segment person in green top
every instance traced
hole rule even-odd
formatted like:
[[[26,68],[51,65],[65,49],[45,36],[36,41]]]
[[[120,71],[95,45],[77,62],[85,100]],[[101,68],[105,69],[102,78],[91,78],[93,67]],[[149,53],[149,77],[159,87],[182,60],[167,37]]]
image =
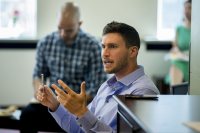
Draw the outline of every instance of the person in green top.
[[[172,59],[171,62],[171,64],[169,74],[166,78],[166,82],[171,86],[174,85],[179,84],[185,81],[185,82],[189,80],[189,64],[188,60],[184,60],[183,56],[184,57],[188,55],[190,46],[191,30],[191,12],[192,0],[186,0],[184,3],[184,17],[183,24],[177,26],[176,30],[176,34],[175,38],[173,42],[173,46],[170,52],[171,52],[172,56],[173,54],[177,57],[181,57],[181,58]]]

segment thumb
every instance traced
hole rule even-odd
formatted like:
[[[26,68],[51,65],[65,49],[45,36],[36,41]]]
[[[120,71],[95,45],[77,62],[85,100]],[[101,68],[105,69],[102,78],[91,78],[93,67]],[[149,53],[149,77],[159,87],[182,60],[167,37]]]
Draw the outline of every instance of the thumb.
[[[81,84],[81,93],[79,93],[83,96],[86,96],[86,91],[85,87],[86,89],[86,84],[84,80]]]

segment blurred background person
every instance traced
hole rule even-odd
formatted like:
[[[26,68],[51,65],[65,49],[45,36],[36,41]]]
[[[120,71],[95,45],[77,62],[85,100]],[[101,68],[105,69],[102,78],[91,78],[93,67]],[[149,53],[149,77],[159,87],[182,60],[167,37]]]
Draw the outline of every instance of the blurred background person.
[[[171,86],[174,85],[189,81],[189,53],[191,34],[191,16],[192,0],[186,0],[184,3],[184,14],[183,23],[177,26],[176,30],[175,39],[174,38],[172,49],[170,50],[171,60],[171,64],[169,72],[165,79],[165,82]]]
[[[49,82],[48,86],[53,83],[56,83],[58,79],[61,79],[67,83],[75,92],[79,93],[80,89],[80,85],[83,80],[87,83],[86,89],[87,95],[87,100],[91,101],[96,94],[97,90],[103,81],[104,82],[107,78],[107,76],[103,69],[101,58],[101,49],[100,42],[96,38],[85,32],[80,28],[82,21],[80,21],[80,12],[78,6],[71,2],[67,2],[61,10],[58,22],[58,31],[53,32],[42,39],[38,43],[36,51],[36,62],[33,74],[33,83],[35,94],[37,89],[41,83],[41,74],[44,74],[44,80]],[[28,133],[36,132],[41,130],[46,131],[62,131],[55,121],[49,113],[47,107],[42,105],[36,100],[23,109],[20,117],[21,125],[21,132]]]

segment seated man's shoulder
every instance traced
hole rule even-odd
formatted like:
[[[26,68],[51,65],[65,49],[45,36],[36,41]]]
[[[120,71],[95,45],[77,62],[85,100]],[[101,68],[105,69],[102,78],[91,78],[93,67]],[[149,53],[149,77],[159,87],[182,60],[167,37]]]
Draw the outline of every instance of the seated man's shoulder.
[[[57,32],[52,32],[48,34],[41,38],[38,42],[42,44],[50,44],[52,42],[54,41],[52,40],[59,39],[59,33]]]
[[[154,94],[158,94],[160,93],[158,89],[154,83],[148,76],[145,75],[139,79],[135,82],[134,82],[132,86],[134,92],[139,92],[144,94],[148,93],[146,94],[152,94],[150,93]]]
[[[82,31],[81,37],[83,38],[81,39],[84,39],[88,41],[89,42],[93,42],[95,44],[99,44],[100,42],[100,38],[97,37],[89,33],[85,32]]]

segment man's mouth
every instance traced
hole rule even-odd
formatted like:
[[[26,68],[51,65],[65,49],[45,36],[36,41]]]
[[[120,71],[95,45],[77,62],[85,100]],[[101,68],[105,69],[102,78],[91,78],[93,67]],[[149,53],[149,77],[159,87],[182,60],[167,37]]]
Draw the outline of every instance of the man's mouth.
[[[108,60],[103,60],[103,63],[105,67],[109,67],[113,62],[114,61]]]

